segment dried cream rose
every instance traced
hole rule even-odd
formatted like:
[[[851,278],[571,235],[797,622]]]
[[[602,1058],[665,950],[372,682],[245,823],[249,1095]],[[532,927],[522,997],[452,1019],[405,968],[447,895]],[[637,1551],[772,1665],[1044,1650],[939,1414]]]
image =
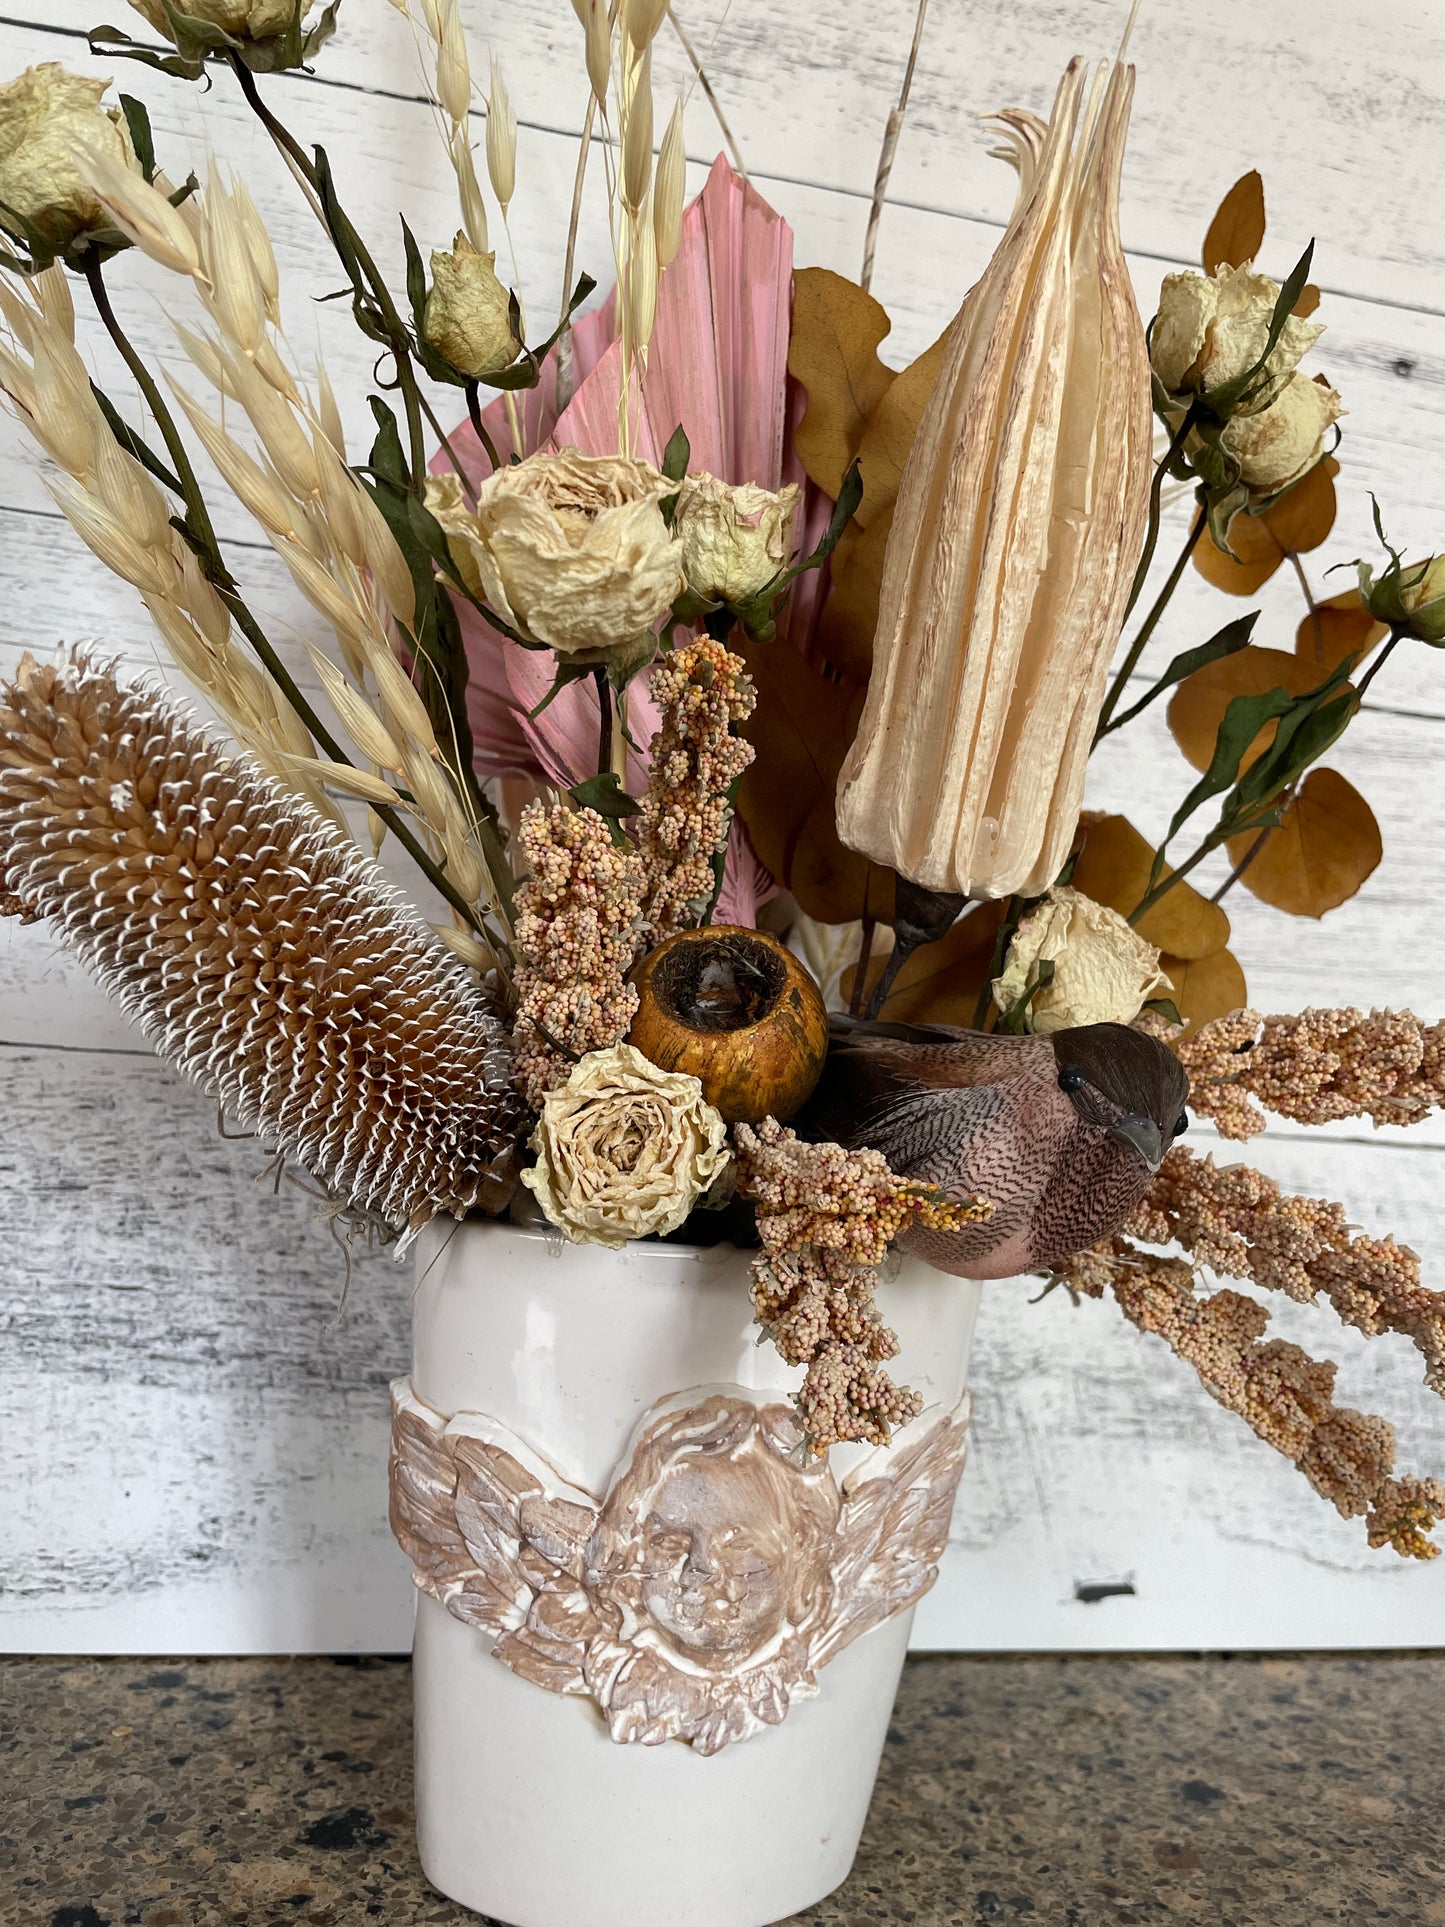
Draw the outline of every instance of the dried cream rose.
[[[1212,277],[1190,272],[1165,276],[1150,339],[1151,362],[1156,375],[1171,395],[1202,389],[1206,394],[1247,373],[1264,350],[1281,286],[1246,263],[1236,268],[1222,267]],[[1289,316],[1263,371],[1271,384],[1263,390],[1266,401],[1324,331],[1323,325]]]
[[[480,486],[475,513],[464,507],[458,488],[428,488],[428,502],[469,585],[518,633],[581,665],[625,661],[647,650],[647,637],[684,589],[681,543],[669,532],[658,505],[676,487],[647,462],[620,456],[588,456],[573,448],[540,452],[495,472]]]
[[[1057,886],[1019,926],[1010,945],[1002,975],[993,982],[993,993],[1000,1010],[1008,1014],[1038,979],[1040,961],[1052,960],[1054,976],[1030,1001],[1024,1020],[1029,1031],[1044,1033],[1099,1022],[1131,1023],[1149,998],[1168,993],[1171,981],[1159,968],[1159,951],[1140,937],[1120,914],[1071,888]]]
[[[0,225],[5,225],[7,208],[20,216],[48,247],[62,251],[81,231],[112,225],[93,191],[83,180],[73,150],[80,144],[138,172],[138,165],[120,109],[101,109],[100,101],[110,81],[74,75],[53,61],[32,67],[0,88]]]
[[[698,1077],[662,1071],[632,1045],[620,1044],[582,1056],[564,1084],[547,1095],[531,1142],[538,1155],[536,1166],[522,1173],[522,1181],[535,1195],[545,1216],[572,1242],[619,1248],[632,1239],[676,1230],[728,1161],[725,1121],[704,1099]]]
[[[510,293],[494,272],[495,254],[474,249],[464,232],[457,232],[451,252],[433,251],[431,258],[433,284],[424,307],[423,330],[426,341],[460,373],[479,379],[498,374],[515,360],[520,347],[510,317]]]
[[[233,36],[261,40],[285,33],[296,11],[295,0],[185,0],[175,8],[178,13],[200,20]],[[155,30],[168,38],[172,38],[171,27],[161,0],[129,0],[130,5],[145,18]],[[308,6],[303,4],[302,13],[308,12]]]
[[[706,600],[740,604],[757,595],[787,565],[791,551],[791,523],[802,495],[798,484],[790,484],[775,493],[754,484],[730,485],[702,471],[682,480],[677,507],[676,526],[683,545],[683,565],[689,587]]]
[[[1331,386],[1291,372],[1271,403],[1259,412],[1234,417],[1223,430],[1222,443],[1239,464],[1239,480],[1256,498],[1271,497],[1304,477],[1323,457],[1325,433],[1344,412],[1340,396]]]

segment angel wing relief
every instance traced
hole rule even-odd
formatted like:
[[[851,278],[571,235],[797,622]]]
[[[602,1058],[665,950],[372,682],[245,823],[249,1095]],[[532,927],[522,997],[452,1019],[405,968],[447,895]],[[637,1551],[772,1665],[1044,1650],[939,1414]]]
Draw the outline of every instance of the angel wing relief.
[[[420,1588],[493,1642],[491,1653],[514,1672],[552,1692],[590,1697],[618,1743],[682,1740],[706,1755],[784,1719],[793,1701],[818,1693],[818,1670],[854,1639],[919,1598],[934,1582],[964,1461],[968,1405],[925,1413],[839,1482],[826,1461],[803,1466],[791,1409],[782,1403],[758,1404],[741,1388],[710,1388],[677,1395],[650,1408],[601,1497],[575,1486],[500,1422],[478,1414],[440,1415],[402,1379],[392,1385],[391,1524]]]

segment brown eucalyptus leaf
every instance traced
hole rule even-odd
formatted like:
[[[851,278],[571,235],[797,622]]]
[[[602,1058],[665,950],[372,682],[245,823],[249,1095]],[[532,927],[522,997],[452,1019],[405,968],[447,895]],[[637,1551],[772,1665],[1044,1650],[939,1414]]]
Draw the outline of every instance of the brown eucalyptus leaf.
[[[1201,772],[1209,768],[1220,724],[1230,701],[1240,695],[1261,695],[1281,686],[1292,695],[1303,695],[1324,680],[1319,668],[1299,656],[1282,651],[1251,646],[1202,668],[1181,683],[1167,706],[1168,725],[1185,757]],[[1242,774],[1272,742],[1278,725],[1272,720],[1262,728],[1242,758],[1240,769]]]
[[[1248,995],[1244,973],[1231,951],[1222,947],[1202,958],[1187,959],[1167,954],[1161,955],[1161,967],[1170,978],[1173,987],[1172,1000],[1189,1031],[1248,1005]]]
[[[1325,456],[1303,479],[1284,494],[1267,510],[1262,518],[1274,539],[1285,552],[1304,553],[1320,546],[1327,538],[1334,524],[1337,506],[1334,478],[1339,473],[1339,462],[1332,456]]]
[[[835,793],[839,767],[855,732],[863,690],[828,679],[793,649],[780,645],[746,642],[741,645],[759,695],[757,707],[744,732],[756,749],[756,759],[742,777],[737,804],[759,859],[782,887],[791,889],[805,913],[823,922],[846,922],[862,916],[866,905],[876,917],[892,916],[892,874],[840,844],[835,829]]]
[[[820,652],[842,677],[855,685],[866,685],[870,674],[887,537],[892,521],[892,503],[866,527],[849,526],[831,560],[831,589],[819,620],[815,641]]]
[[[970,907],[942,940],[918,948],[903,966],[880,1012],[884,1019],[895,1022],[948,1024],[971,1027],[980,993],[988,980],[1004,904],[1000,901],[987,901]],[[880,956],[871,961],[865,985],[870,993],[887,960]],[[854,969],[844,972],[843,989],[845,996],[851,993]]]
[[[1121,815],[1086,813],[1081,819],[1082,847],[1071,878],[1072,887],[1129,917],[1145,895],[1155,852],[1140,832]],[[1197,959],[1221,949],[1228,941],[1230,926],[1227,914],[1183,881],[1177,884],[1148,911],[1137,926],[1141,937],[1177,958]]]
[[[1262,177],[1253,169],[1235,182],[1223,199],[1211,222],[1205,239],[1202,256],[1205,274],[1213,274],[1220,265],[1237,267],[1246,261],[1257,259],[1267,229]]]
[[[1369,803],[1343,776],[1329,767],[1311,770],[1283,813],[1282,822],[1269,833],[1240,878],[1240,885],[1263,901],[1287,913],[1318,919],[1353,896],[1376,868],[1383,854],[1379,826]],[[1231,863],[1238,866],[1255,845],[1259,832],[1231,839],[1227,847]]]
[[[865,530],[894,505],[901,481],[902,471],[943,360],[947,331],[895,378],[873,408],[858,448],[864,491],[857,518]]]
[[[1322,678],[1348,655],[1362,656],[1389,635],[1388,626],[1374,619],[1362,605],[1358,590],[1353,588],[1315,606],[1313,615],[1307,614],[1298,626],[1294,652],[1318,670]]]
[[[1207,533],[1194,549],[1194,567],[1214,586],[1230,594],[1251,595],[1274,574],[1290,552],[1303,553],[1319,546],[1327,537],[1335,520],[1336,498],[1333,478],[1340,468],[1336,459],[1327,456],[1304,478],[1260,516],[1244,512],[1234,515],[1227,534],[1233,555],[1222,552]]]
[[[794,447],[809,479],[835,499],[845,474],[858,451],[871,415],[897,376],[878,357],[877,348],[892,326],[884,308],[860,286],[827,269],[808,268],[795,271],[793,313],[788,355],[788,371],[807,393],[807,408],[794,436]]]
[[[1228,554],[1218,548],[1207,531],[1196,545],[1193,557],[1194,567],[1210,584],[1226,593],[1241,596],[1252,596],[1276,571],[1286,558],[1284,548],[1275,538],[1264,518],[1240,512],[1230,523],[1228,538],[1234,553]]]

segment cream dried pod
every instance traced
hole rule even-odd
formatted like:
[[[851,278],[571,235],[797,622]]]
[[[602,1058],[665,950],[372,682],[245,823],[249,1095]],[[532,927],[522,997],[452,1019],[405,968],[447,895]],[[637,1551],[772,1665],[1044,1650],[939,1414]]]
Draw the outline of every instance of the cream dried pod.
[[[1001,116],[1021,191],[1003,241],[951,327],[943,364],[904,471],[886,552],[872,675],[856,738],[839,774],[837,822],[844,843],[930,890],[980,897],[1043,892],[1062,868],[1078,818],[1088,754],[1144,533],[1151,473],[1150,367],[1118,231],[1119,178],[1133,90],[1132,67],[1102,67],[1091,84],[1078,58],[1066,70],[1048,123],[1018,110]]]

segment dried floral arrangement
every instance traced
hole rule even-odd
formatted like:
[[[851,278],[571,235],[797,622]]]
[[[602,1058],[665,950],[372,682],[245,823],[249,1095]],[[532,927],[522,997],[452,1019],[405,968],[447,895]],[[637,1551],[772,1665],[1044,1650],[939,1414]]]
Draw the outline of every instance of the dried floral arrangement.
[[[1309,247],[1281,285],[1259,271],[1264,190],[1249,174],[1224,197],[1196,273],[1168,274],[1147,328],[1136,309],[1118,228],[1133,69],[1070,63],[1048,119],[1017,109],[994,117],[1019,198],[992,260],[937,343],[902,371],[879,358],[890,324],[867,282],[924,12],[885,139],[860,280],[793,266],[791,231],[724,158],[687,205],[683,107],[654,101],[653,43],[684,28],[663,0],[572,0],[588,101],[560,312],[544,336],[496,262],[519,196],[516,120],[496,61],[479,93],[454,0],[404,0],[458,194],[455,238],[427,254],[403,222],[397,283],[349,216],[333,160],[276,117],[265,78],[318,57],[338,18],[301,0],[134,0],[157,40],[97,28],[92,50],[238,91],[287,164],[377,362],[371,447],[351,447],[324,367],[302,371],[281,329],[280,280],[265,220],[242,180],[167,171],[141,103],[49,63],[0,85],[0,380],[11,414],[54,464],[53,496],[85,545],[142,597],[161,642],[218,727],[86,648],[24,664],[0,694],[0,910],[51,920],[168,1058],[325,1189],[332,1215],[402,1245],[436,1213],[529,1216],[580,1242],[716,1234],[753,1239],[756,1319],[803,1379],[797,1414],[808,1447],[887,1439],[918,1405],[883,1369],[897,1348],[873,1295],[893,1245],[968,1277],[1042,1272],[1156,1334],[1376,1545],[1428,1559],[1445,1483],[1396,1473],[1388,1423],[1332,1404],[1334,1366],[1273,1340],[1257,1299],[1201,1285],[1205,1270],[1330,1306],[1358,1331],[1408,1336],[1445,1393],[1445,1305],[1404,1246],[1351,1231],[1342,1209],[1176,1146],[1186,1098],[1229,1139],[1253,1136],[1265,1117],[1410,1123],[1445,1103],[1445,1027],[1387,1011],[1252,1012],[1220,899],[1238,885],[1287,915],[1322,916],[1361,888],[1382,849],[1369,804],[1324,760],[1397,648],[1445,642],[1445,559],[1362,564],[1352,590],[1317,601],[1301,560],[1332,528],[1341,396],[1300,365],[1321,336]],[[1170,730],[1195,772],[1157,849],[1123,818],[1082,809],[1091,751],[1166,697]],[[1237,598],[1289,563],[1307,604],[1292,650],[1260,646],[1252,613],[1144,668],[1187,568]],[[329,637],[298,657],[267,634],[208,506],[221,487],[255,519]],[[123,331],[108,290],[136,250],[175,276],[174,340],[194,371],[183,383]],[[606,170],[615,287],[598,306],[573,257],[586,169]],[[112,397],[90,376],[76,299],[128,368],[137,397]],[[1193,498],[1186,542],[1142,614],[1168,491]],[[390,842],[416,869],[416,903],[385,884],[373,859]],[[1233,867],[1211,899],[1188,879],[1221,848]]]

